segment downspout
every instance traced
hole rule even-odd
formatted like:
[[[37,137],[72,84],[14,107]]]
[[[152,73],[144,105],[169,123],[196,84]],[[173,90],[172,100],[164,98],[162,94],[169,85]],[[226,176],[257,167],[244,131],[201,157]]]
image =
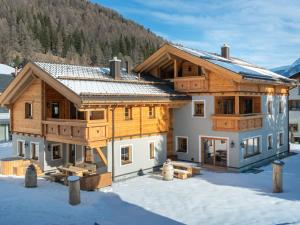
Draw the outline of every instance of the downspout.
[[[287,99],[287,131],[288,135],[287,136],[288,150],[288,154],[290,154],[290,149],[289,134],[289,94],[288,92]]]
[[[114,156],[114,149],[115,133],[115,110],[116,106],[117,105],[113,106],[112,111],[112,181],[116,180],[115,179],[114,177],[115,173],[115,169]]]

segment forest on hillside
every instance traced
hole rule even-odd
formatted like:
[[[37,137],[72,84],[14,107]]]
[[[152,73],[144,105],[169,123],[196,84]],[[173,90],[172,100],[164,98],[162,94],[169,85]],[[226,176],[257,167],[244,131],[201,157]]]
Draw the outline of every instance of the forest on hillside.
[[[0,0],[0,63],[4,63],[16,66],[21,65],[29,60],[36,61],[46,61],[88,65],[107,65],[112,56],[118,56],[123,61],[128,60],[135,64],[142,61],[156,50],[164,41],[162,38],[157,36],[148,29],[130,20],[125,19],[119,14],[112,10],[90,2],[86,0]]]

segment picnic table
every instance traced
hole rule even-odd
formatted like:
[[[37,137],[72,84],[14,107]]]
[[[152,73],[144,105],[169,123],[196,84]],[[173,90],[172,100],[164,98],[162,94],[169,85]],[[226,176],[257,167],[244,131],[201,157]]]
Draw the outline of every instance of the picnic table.
[[[89,170],[88,169],[74,166],[64,167],[62,166],[57,168],[63,173],[67,175],[73,175],[81,177],[84,175],[82,174],[89,173]]]

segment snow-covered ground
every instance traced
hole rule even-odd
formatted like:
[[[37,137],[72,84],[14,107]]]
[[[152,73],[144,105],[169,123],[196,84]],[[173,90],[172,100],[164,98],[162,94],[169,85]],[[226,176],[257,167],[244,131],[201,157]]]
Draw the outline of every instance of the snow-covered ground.
[[[0,176],[0,224],[23,224],[56,225],[61,224],[65,225],[72,224],[93,225],[97,223],[102,225],[109,224],[118,224],[122,225],[129,224],[160,224],[164,225],[171,224],[240,224],[260,224],[265,225],[272,224],[300,224],[300,154],[285,158],[284,175],[284,192],[280,194],[272,194],[272,166],[262,167],[264,171],[258,174],[249,174],[219,173],[204,171],[202,175],[185,180],[175,180],[171,182],[166,182],[153,175],[148,175],[113,184],[111,188],[106,188],[98,192],[81,192],[82,203],[77,206],[69,206],[68,201],[68,191],[67,187],[40,179],[38,188],[30,189],[23,188],[24,177],[10,177]],[[0,158],[9,156],[11,145],[5,144],[0,144]],[[292,145],[294,151],[300,151],[300,145]]]

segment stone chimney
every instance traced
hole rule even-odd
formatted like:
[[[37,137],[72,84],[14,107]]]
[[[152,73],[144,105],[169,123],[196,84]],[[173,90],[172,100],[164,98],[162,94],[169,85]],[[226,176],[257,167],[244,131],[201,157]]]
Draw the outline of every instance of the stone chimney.
[[[121,66],[121,59],[120,61],[117,57],[113,57],[113,59],[109,61],[110,63],[110,75],[116,80],[120,80],[121,78],[120,72]]]
[[[132,68],[131,62],[127,60],[128,61],[125,61],[126,72],[129,74],[131,72]]]
[[[221,48],[221,56],[224,58],[229,59],[230,57],[230,47],[226,44],[224,44]]]

